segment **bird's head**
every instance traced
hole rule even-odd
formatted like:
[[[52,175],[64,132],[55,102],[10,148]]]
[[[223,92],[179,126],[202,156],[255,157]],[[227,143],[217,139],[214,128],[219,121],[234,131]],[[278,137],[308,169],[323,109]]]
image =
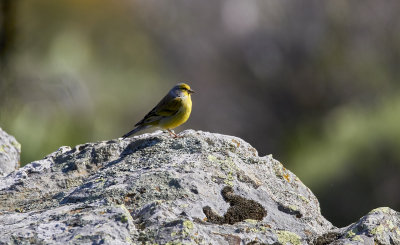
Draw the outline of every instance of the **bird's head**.
[[[181,96],[190,96],[190,94],[194,93],[193,89],[192,91],[189,85],[185,83],[179,83],[173,87],[171,91],[176,95]]]

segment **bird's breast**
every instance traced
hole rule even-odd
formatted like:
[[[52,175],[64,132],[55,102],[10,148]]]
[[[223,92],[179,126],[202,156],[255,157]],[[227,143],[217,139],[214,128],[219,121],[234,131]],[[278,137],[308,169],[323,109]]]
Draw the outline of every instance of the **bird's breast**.
[[[191,113],[192,106],[192,102],[190,96],[188,96],[182,99],[182,105],[178,112],[172,116],[162,119],[159,126],[165,129],[172,129],[179,126],[187,121]]]

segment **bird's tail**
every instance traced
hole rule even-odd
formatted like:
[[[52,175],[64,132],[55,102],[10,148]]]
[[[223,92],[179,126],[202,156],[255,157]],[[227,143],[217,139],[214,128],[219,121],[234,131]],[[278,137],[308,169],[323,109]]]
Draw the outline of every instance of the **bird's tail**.
[[[134,134],[139,131],[143,130],[149,127],[151,127],[151,125],[140,125],[138,126],[129,132],[122,136],[123,140],[124,139]]]

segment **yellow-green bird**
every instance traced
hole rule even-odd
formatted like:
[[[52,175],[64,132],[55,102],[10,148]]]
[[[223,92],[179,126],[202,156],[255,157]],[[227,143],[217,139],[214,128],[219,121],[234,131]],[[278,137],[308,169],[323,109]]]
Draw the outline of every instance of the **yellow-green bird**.
[[[185,83],[179,83],[174,86],[162,100],[141,120],[135,124],[135,128],[121,137],[126,138],[139,131],[152,127],[159,127],[168,130],[173,136],[178,137],[175,133],[170,130],[179,126],[187,121],[191,113],[192,106],[191,95],[194,91]]]

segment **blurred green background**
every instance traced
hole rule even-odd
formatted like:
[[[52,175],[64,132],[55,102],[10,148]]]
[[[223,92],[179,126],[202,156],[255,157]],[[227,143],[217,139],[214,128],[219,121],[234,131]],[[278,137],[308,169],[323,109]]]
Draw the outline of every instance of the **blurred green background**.
[[[271,154],[297,175],[319,198],[323,215],[337,226],[346,226],[377,206],[388,206],[400,211],[400,92],[399,88],[400,68],[400,1],[285,1],[206,0],[201,1],[125,0],[116,1],[100,0],[38,0],[34,1],[12,0],[0,0],[0,126],[22,143],[22,165],[41,158],[62,146],[116,138],[129,131],[159,100],[178,81],[188,81],[194,90],[192,116],[186,124],[178,129],[190,128],[238,136],[249,142],[258,149],[260,155]]]

